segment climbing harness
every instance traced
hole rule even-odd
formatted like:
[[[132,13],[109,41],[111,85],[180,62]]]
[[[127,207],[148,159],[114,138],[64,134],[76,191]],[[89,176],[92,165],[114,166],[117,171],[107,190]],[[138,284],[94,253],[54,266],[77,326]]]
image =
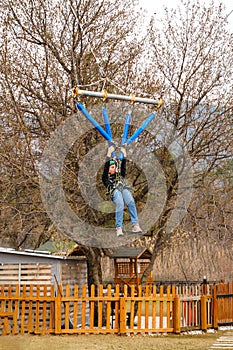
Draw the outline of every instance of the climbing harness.
[[[106,195],[109,195],[111,199],[113,196],[113,194],[116,189],[120,191],[121,192],[125,189],[130,190],[128,191],[132,192],[134,191],[132,187],[128,185],[128,184],[127,180],[121,177],[121,179],[117,180],[116,178],[113,183],[108,186],[107,190]]]
[[[110,166],[113,161],[115,165],[116,163],[116,171],[114,179],[111,179],[111,175],[108,179],[109,183],[110,182],[107,188],[106,196],[107,195],[109,195],[111,199],[116,188],[118,190],[121,192],[125,189],[127,189],[131,192],[133,192],[134,191],[132,187],[128,185],[128,181],[120,175],[120,167],[119,160],[110,160]]]

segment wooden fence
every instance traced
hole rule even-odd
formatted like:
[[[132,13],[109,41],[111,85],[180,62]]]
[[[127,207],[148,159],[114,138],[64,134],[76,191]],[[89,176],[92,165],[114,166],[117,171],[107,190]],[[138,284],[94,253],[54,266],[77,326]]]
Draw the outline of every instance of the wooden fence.
[[[217,299],[216,308],[216,312],[218,316],[218,323],[219,325],[224,324],[233,324],[233,282],[229,283],[221,283],[217,285],[214,286],[213,293],[215,299]]]
[[[132,286],[130,290],[125,284],[123,292],[117,284],[114,290],[109,284],[105,290],[101,284],[97,290],[92,286],[89,296],[85,284],[82,288],[68,285],[63,289],[60,285],[57,290],[51,285],[34,285],[1,286],[0,293],[0,334],[23,334],[27,333],[42,334],[52,333],[57,334],[79,334],[96,333],[100,334],[113,333],[120,334],[178,333],[186,329],[201,329],[205,331],[209,328],[218,328],[218,304],[217,291],[216,287],[213,294],[196,295],[195,289],[189,290],[188,294],[179,294],[176,286],[147,286],[136,289]]]

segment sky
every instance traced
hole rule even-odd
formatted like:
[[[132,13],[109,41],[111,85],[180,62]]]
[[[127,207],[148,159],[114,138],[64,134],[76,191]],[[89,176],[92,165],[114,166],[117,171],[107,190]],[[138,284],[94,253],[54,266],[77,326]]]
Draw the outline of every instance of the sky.
[[[177,7],[180,3],[180,0],[135,0],[139,5],[148,10],[149,14],[152,14],[156,12],[157,15],[161,14],[163,10],[164,7],[173,8],[177,5]],[[233,0],[214,0],[217,6],[220,2],[224,4],[226,8],[226,14],[230,13],[233,9]],[[229,26],[230,29],[233,33],[233,11],[228,18]],[[211,3],[211,0],[203,0],[199,2],[202,2],[206,4]]]

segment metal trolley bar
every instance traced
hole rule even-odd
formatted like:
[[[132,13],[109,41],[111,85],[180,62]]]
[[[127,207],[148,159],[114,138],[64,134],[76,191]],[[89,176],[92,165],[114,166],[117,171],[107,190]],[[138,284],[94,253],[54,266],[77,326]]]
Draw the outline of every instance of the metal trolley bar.
[[[136,102],[150,104],[157,105],[159,108],[162,104],[162,99],[160,98],[157,100],[146,98],[135,97],[134,93],[129,96],[114,94],[108,94],[106,90],[102,92],[89,91],[85,90],[81,90],[77,87],[76,86],[73,90],[73,98],[78,97],[78,95],[93,97],[99,98],[103,98],[104,101],[108,99],[112,99],[119,100],[129,101],[132,103]]]

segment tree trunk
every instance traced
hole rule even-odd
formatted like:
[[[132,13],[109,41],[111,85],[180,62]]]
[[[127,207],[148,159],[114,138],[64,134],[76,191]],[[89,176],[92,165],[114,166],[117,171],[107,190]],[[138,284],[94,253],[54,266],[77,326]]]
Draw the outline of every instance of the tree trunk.
[[[101,249],[97,248],[89,247],[84,247],[83,245],[82,249],[86,257],[87,261],[87,268],[88,286],[89,296],[91,292],[91,285],[95,285],[95,296],[97,296],[98,295],[99,285],[102,284],[102,277],[101,256]],[[96,302],[94,306],[94,326],[98,326],[98,302]],[[104,321],[103,319],[103,323],[104,325]]]

